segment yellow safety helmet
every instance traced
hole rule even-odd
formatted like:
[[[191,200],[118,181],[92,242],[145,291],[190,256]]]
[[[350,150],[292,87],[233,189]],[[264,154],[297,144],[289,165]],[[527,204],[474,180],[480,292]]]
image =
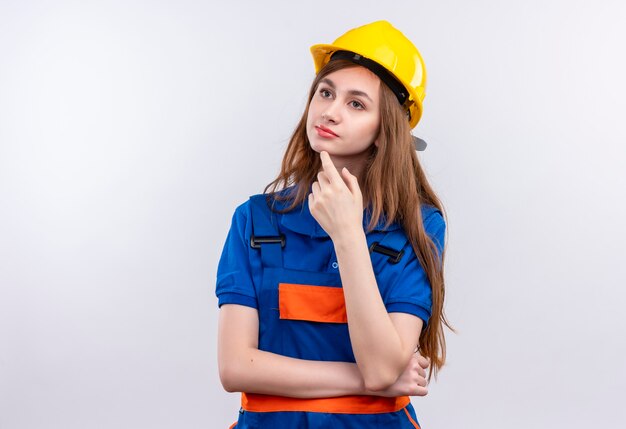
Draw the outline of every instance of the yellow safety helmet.
[[[413,43],[387,21],[378,21],[350,30],[338,38],[331,44],[317,44],[310,48],[314,61],[317,74],[332,58],[344,58],[366,67],[375,73],[392,89],[401,104],[407,111],[411,128],[415,127],[421,118],[423,100],[425,96],[426,82],[426,69],[421,55]]]

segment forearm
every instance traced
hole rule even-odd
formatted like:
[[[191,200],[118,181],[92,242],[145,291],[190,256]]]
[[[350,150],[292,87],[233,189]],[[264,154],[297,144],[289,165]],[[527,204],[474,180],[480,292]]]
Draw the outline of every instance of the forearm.
[[[258,314],[256,309],[239,305],[223,305],[220,310],[220,317],[218,333],[218,364],[221,381],[226,390],[304,398],[329,397],[348,395],[366,394],[364,381],[355,363],[345,362],[333,362],[302,360],[264,351],[258,350]]]
[[[259,350],[254,348],[250,348],[220,364],[220,376],[224,387],[227,391],[265,394],[285,396],[299,398],[311,398],[332,397],[348,395],[361,395],[367,393],[362,377],[356,364],[347,362],[336,362],[314,361],[297,359]]]
[[[411,356],[411,345],[403,343],[383,303],[373,270],[365,235],[362,229],[355,229],[335,238],[334,243],[344,292],[351,343],[358,366],[367,386],[375,390],[384,388],[394,382],[402,372]]]

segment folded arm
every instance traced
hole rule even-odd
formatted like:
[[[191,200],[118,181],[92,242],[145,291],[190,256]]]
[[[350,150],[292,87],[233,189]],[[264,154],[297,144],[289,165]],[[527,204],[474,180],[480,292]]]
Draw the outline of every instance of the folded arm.
[[[347,362],[337,362],[315,361],[292,358],[264,351],[258,349],[258,310],[246,306],[225,304],[220,308],[218,339],[218,360],[220,379],[226,391],[267,394],[303,398],[316,398],[352,395],[367,395],[390,396],[413,395],[422,396],[427,393],[425,372],[428,362],[418,355],[405,366],[404,370],[387,389],[374,392],[367,389],[363,378],[356,364]]]

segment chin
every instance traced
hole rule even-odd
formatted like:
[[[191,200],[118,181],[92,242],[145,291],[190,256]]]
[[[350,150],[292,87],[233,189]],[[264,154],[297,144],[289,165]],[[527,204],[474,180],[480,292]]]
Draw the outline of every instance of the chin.
[[[319,153],[324,150],[330,153],[331,153],[327,145],[323,144],[325,142],[321,142],[315,139],[309,139],[309,144],[312,149],[316,152]]]

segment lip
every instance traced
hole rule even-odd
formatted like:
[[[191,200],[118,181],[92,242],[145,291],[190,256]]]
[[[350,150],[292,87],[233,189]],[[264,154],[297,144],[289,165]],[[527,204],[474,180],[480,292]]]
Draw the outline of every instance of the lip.
[[[338,137],[338,135],[331,130],[321,125],[317,125],[319,126],[315,126],[315,128],[321,137],[330,138]]]

